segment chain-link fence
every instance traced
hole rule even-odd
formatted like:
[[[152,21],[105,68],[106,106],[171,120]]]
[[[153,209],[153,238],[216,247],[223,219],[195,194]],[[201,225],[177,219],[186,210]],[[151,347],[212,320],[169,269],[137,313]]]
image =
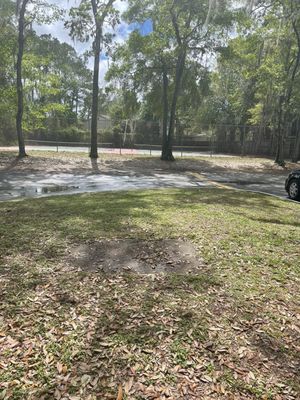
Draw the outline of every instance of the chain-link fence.
[[[278,136],[271,128],[263,126],[224,124],[206,125],[200,124],[191,128],[177,123],[173,140],[173,151],[182,156],[195,153],[214,154],[220,154],[274,156],[278,145]],[[162,140],[162,124],[158,121],[134,120],[124,120],[117,124],[107,119],[103,123],[103,117],[102,122],[98,124],[98,140],[99,146],[103,151],[124,154],[132,154],[139,153],[152,155],[160,153]],[[74,149],[74,151],[89,151],[89,123],[80,126],[76,132],[75,141],[71,135],[65,140],[58,134],[30,134],[27,145],[37,145],[58,151]],[[300,153],[299,133],[294,130],[283,134],[282,145],[282,153],[285,158],[293,157],[296,152]],[[77,134],[82,131],[82,135]]]

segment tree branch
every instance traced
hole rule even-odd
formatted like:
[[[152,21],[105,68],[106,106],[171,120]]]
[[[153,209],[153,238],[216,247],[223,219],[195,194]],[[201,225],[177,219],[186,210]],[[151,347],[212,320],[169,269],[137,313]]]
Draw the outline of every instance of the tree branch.
[[[171,8],[170,12],[172,20],[172,24],[175,32],[177,42],[180,47],[182,44],[182,39],[180,35],[180,32],[177,20],[173,10]]]

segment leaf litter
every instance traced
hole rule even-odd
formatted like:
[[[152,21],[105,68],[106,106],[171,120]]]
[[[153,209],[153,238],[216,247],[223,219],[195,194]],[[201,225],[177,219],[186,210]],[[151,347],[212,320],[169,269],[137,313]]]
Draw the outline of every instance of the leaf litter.
[[[213,285],[200,293],[185,276],[180,276],[180,283],[176,282],[176,291],[164,274],[153,277],[128,274],[109,276],[98,273],[69,272],[64,274],[62,283],[60,274],[50,274],[46,283],[36,287],[34,298],[19,299],[18,309],[13,311],[2,302],[0,308],[3,315],[0,338],[1,352],[0,372],[1,378],[0,386],[3,399],[180,399],[216,399],[224,397],[230,399],[272,398],[277,399],[297,399],[299,379],[299,317],[281,304],[279,319],[284,315],[285,322],[279,338],[274,338],[276,321],[267,315],[275,308],[279,310],[277,300],[264,307],[265,313],[260,318],[252,314],[251,303],[239,308],[239,315],[235,314],[236,306],[234,300],[226,297],[224,288]],[[77,300],[73,302],[60,302],[58,294],[62,289]],[[222,317],[214,314],[214,305],[226,302]],[[240,317],[249,310],[246,320]]]
[[[220,224],[212,246],[203,240],[216,230],[205,219],[205,213],[190,214],[188,223],[186,210],[183,221],[177,220],[176,231],[182,239],[174,237],[163,240],[149,236],[149,240],[123,238],[79,240],[65,243],[66,251],[45,259],[39,247],[29,251],[9,250],[1,254],[0,293],[0,399],[82,400],[201,399],[257,399],[294,400],[300,398],[300,320],[299,279],[295,262],[298,256],[287,251],[289,243],[283,248],[278,244],[279,236],[288,234],[289,227],[281,226],[282,232],[273,225],[261,225],[256,235],[269,235],[268,243],[274,245],[271,253],[254,240],[256,224],[247,219],[247,224],[234,226],[235,211],[230,210],[229,227]],[[97,268],[110,252],[115,264],[118,257],[130,258],[148,267],[151,273],[125,269],[123,264],[112,273],[109,268]],[[185,266],[184,271],[168,272],[179,258]],[[242,232],[250,226],[254,233],[244,245]],[[270,267],[276,250],[278,268]],[[190,258],[195,259],[193,272],[189,273]],[[122,250],[121,255],[112,253],[117,246]],[[156,267],[162,262],[167,273]],[[255,257],[260,250],[266,259]],[[171,247],[160,255],[162,246]],[[187,196],[186,200],[191,208],[192,198]],[[186,259],[182,246],[188,246]],[[222,210],[221,219],[228,217]],[[295,226],[293,235],[299,233]],[[125,247],[130,248],[124,256]]]

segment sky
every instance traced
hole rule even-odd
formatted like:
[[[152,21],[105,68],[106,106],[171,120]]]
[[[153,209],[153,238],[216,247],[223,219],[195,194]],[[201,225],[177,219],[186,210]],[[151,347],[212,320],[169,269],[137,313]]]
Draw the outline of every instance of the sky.
[[[34,28],[37,34],[50,34],[58,39],[62,42],[65,42],[74,47],[79,54],[83,54],[85,51],[90,49],[92,44],[91,42],[86,43],[82,43],[76,40],[75,41],[69,36],[67,28],[65,29],[63,21],[59,21],[49,25],[35,25]],[[138,29],[142,35],[148,35],[152,30],[152,24],[149,20],[140,25],[134,24],[129,24],[124,21],[121,21],[120,25],[113,31],[115,35],[114,41],[118,43],[124,42],[129,35],[134,29]],[[58,6],[68,11],[71,7],[79,6],[80,0],[50,0],[49,2]],[[109,62],[105,54],[101,54],[100,71],[100,83],[104,85],[104,76],[107,71]],[[126,10],[127,4],[127,0],[116,0],[115,7],[119,10],[121,14]],[[88,66],[91,70],[93,67],[93,61],[92,57],[89,61]],[[111,28],[109,30],[111,33]]]

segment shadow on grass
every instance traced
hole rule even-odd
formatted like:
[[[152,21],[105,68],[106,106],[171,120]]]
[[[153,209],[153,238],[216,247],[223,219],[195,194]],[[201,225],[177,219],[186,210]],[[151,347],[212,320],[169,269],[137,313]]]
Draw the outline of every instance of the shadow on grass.
[[[155,218],[147,207],[144,196],[134,192],[118,194],[109,193],[98,195],[83,194],[85,195],[57,196],[45,199],[34,199],[23,201],[2,203],[0,231],[4,239],[1,245],[11,250],[21,250],[36,249],[36,245],[43,247],[47,238],[53,237],[59,240],[74,239],[82,240],[86,238],[120,236],[128,231],[128,220],[134,226],[133,218]]]
[[[208,325],[203,312],[189,308],[188,297],[194,293],[200,298],[206,291],[219,285],[212,271],[191,276],[181,275],[158,277],[154,281],[134,275],[123,275],[123,286],[125,281],[126,290],[122,287],[115,286],[115,295],[107,298],[101,309],[103,314],[97,321],[92,340],[85,350],[87,357],[81,360],[78,366],[79,371],[81,364],[90,366],[88,372],[93,378],[100,375],[101,377],[96,388],[97,395],[106,398],[115,398],[119,384],[124,384],[132,375],[132,369],[137,362],[141,368],[155,369],[153,362],[153,356],[157,363],[161,363],[169,357],[174,366],[179,364],[182,368],[186,367],[191,359],[186,345],[195,340],[201,343],[206,343],[208,339]],[[99,364],[103,366],[99,372]],[[213,301],[214,294],[210,300]]]
[[[15,314],[18,310],[18,304],[31,295],[35,289],[47,276],[47,270],[54,268],[63,258],[69,243],[79,243],[100,238],[130,236],[129,224],[134,238],[136,235],[143,236],[143,232],[135,225],[134,218],[141,218],[156,219],[148,208],[144,196],[134,193],[110,194],[57,197],[24,201],[1,203],[0,208],[0,279],[4,281],[4,289],[1,294],[1,302],[12,305],[7,310]]]
[[[285,341],[278,337],[272,337],[269,333],[260,331],[253,335],[251,339],[253,346],[257,348],[267,359],[271,359],[273,362],[274,369],[278,375],[283,373],[289,376],[290,380],[295,388],[300,389],[300,354],[296,346],[287,346]],[[295,343],[297,342],[298,338],[294,337]]]
[[[266,174],[267,173],[273,175],[285,175],[288,173],[288,169],[274,169],[268,162],[261,161],[258,169],[257,165],[240,165],[239,168],[232,168],[230,165],[226,166],[216,165],[214,158],[218,158],[217,154],[210,159],[208,154],[205,159],[201,158],[190,157],[186,154],[184,158],[176,157],[174,162],[166,162],[157,157],[148,157],[150,156],[137,157],[123,161],[123,165],[128,169],[139,167],[146,169],[149,168],[160,168],[169,171],[189,171],[202,172],[229,173],[252,173],[256,175]],[[228,159],[230,164],[230,157],[228,158],[221,158],[225,163]],[[232,163],[235,164],[236,156],[233,156],[234,160]],[[294,169],[296,165],[292,165],[290,169]]]
[[[262,223],[269,222],[274,224],[300,226],[292,218],[295,205],[282,201],[267,196],[221,189],[181,190],[152,190],[144,192],[140,191],[62,196],[14,202],[8,202],[0,204],[0,245],[1,255],[7,252],[30,252],[56,256],[55,247],[65,247],[68,241],[75,242],[100,238],[147,238],[159,228],[165,230],[165,238],[171,232],[176,233],[176,222],[183,211],[190,212],[203,212],[203,206],[210,206],[204,209],[209,214],[212,221],[216,218],[221,220],[224,210],[230,215],[243,215],[246,219],[255,220]],[[274,218],[268,218],[269,210],[282,217]],[[166,209],[171,213],[170,220],[164,221]]]
[[[189,190],[190,196],[186,199],[184,193],[176,195],[174,200],[182,198],[183,206],[187,206],[192,203],[204,204],[208,205],[217,206],[221,209],[223,207],[229,207],[233,210],[235,209],[231,207],[236,207],[263,211],[265,209],[273,208],[272,209],[288,208],[287,202],[278,202],[278,200],[266,195],[228,189],[200,189]]]
[[[285,221],[273,218],[257,218],[249,217],[254,221],[256,221],[265,224],[266,224],[285,225],[295,227],[300,227],[300,222],[292,221]],[[241,213],[238,214],[241,215]]]

